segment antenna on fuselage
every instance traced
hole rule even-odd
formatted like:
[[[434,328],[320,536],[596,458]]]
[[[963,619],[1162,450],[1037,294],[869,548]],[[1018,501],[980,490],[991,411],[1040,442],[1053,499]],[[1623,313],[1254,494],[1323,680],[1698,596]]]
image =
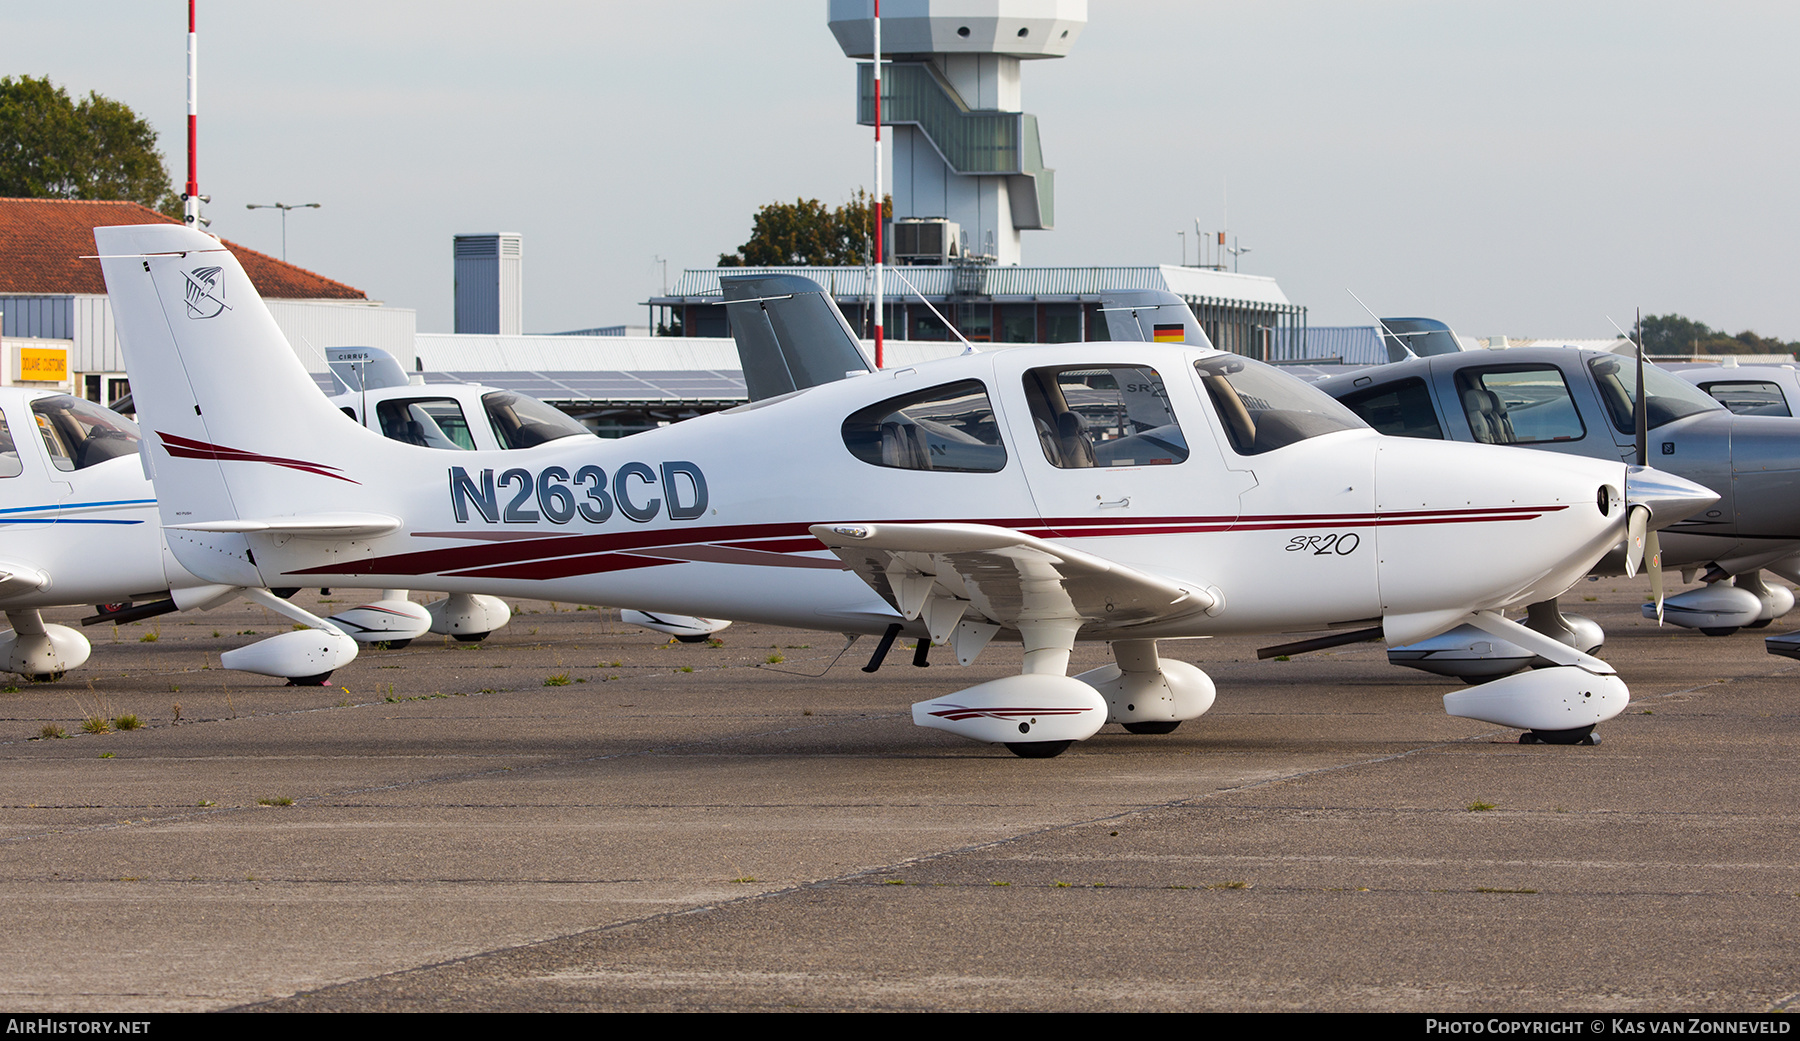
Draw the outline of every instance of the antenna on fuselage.
[[[896,266],[892,272],[939,319],[949,331],[962,341],[965,347],[964,354],[980,353],[978,349],[910,282]]]

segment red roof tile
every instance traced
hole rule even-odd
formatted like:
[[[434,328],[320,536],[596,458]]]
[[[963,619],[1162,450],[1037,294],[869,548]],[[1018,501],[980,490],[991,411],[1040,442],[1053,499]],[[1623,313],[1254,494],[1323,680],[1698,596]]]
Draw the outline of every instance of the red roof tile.
[[[135,202],[44,199],[0,198],[0,294],[105,294],[106,290],[99,263],[78,258],[96,253],[92,229],[96,227],[152,223],[180,223]],[[269,298],[366,300],[365,292],[225,240],[261,295]]]

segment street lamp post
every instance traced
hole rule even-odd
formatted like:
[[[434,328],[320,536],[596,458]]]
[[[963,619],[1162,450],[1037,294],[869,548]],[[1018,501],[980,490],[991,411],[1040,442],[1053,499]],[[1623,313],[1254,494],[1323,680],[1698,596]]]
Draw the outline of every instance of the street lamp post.
[[[262,208],[275,208],[280,210],[282,215],[282,260],[286,263],[286,219],[288,211],[303,208],[320,208],[321,204],[317,203],[288,205],[280,202],[270,204],[247,204],[246,208],[252,210]]]

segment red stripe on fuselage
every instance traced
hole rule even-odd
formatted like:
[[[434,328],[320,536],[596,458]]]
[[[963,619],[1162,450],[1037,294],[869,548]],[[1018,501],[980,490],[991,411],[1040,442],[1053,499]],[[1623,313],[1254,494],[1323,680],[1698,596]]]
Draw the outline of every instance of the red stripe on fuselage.
[[[291,572],[296,575],[455,575],[460,577],[563,578],[691,560],[696,545],[751,551],[756,566],[837,568],[837,562],[811,557],[780,558],[788,554],[817,552],[821,547],[804,523],[659,528],[579,535],[485,529],[456,532],[413,533],[415,537],[459,538],[479,543],[376,557],[352,563],[337,563]],[[1566,509],[1567,505],[1525,507],[1497,507],[1312,515],[1259,515],[1244,517],[1157,517],[1137,519],[1093,518],[857,521],[870,524],[967,523],[1003,527],[1041,538],[1088,538],[1259,531],[1527,521]],[[672,552],[670,557],[658,557],[658,548]]]

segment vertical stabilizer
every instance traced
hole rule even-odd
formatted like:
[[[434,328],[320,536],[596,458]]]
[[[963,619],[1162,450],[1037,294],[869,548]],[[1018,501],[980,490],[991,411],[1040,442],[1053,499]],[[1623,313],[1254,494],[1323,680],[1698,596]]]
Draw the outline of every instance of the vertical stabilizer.
[[[722,276],[721,283],[751,402],[841,379],[851,373],[873,371],[856,338],[833,301],[811,279],[790,275]]]
[[[1123,290],[1102,293],[1102,308],[1107,320],[1110,339],[1116,341],[1183,342],[1190,345],[1211,348],[1212,344],[1188,305],[1179,296],[1164,290]]]
[[[216,239],[182,226],[162,224],[94,229],[143,435],[140,449],[156,485],[162,521],[180,563],[209,581],[233,585],[263,585],[243,536],[180,530],[181,526],[293,514],[302,509],[358,510],[369,506],[372,489],[340,467],[384,454],[384,439],[361,428],[330,405],[300,363],[236,259]]]

